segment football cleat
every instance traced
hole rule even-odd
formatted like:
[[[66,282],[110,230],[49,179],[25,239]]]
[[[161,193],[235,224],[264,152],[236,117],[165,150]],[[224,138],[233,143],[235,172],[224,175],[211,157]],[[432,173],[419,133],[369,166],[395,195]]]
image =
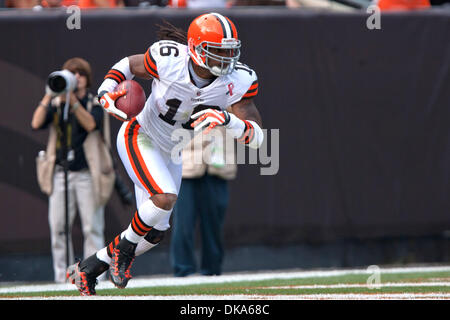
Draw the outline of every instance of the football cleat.
[[[75,285],[81,294],[81,295],[85,296],[89,296],[96,295],[95,287],[97,284],[96,276],[92,276],[80,270],[79,266],[81,262],[78,262],[68,267],[66,273],[66,278],[70,280],[72,284],[76,284]]]
[[[85,296],[96,295],[95,287],[97,283],[97,277],[107,270],[109,266],[108,264],[98,259],[94,253],[93,255],[84,260],[76,263],[68,267],[66,271],[66,277],[71,283],[76,285],[77,289],[80,291],[81,295]]]
[[[120,241],[117,245],[112,252],[112,259],[110,265],[110,278],[112,282],[116,287],[121,289],[125,288],[128,282],[132,277],[130,271],[132,264],[135,258],[135,250],[138,245],[129,241],[124,237]]]

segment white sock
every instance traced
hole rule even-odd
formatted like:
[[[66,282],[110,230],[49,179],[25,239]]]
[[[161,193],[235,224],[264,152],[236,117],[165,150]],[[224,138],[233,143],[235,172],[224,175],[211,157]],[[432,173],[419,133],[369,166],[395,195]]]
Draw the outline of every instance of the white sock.
[[[110,265],[111,259],[108,254],[107,249],[107,247],[105,247],[98,251],[97,251],[96,255],[98,259]],[[126,231],[123,231],[120,236],[120,238],[121,240],[124,236]]]
[[[158,244],[153,244],[144,239],[141,239],[138,244],[136,248],[135,255],[137,256],[141,255],[151,249],[157,245]]]
[[[149,242],[143,238],[141,238],[137,245],[135,253],[136,256],[142,255],[144,253],[153,248],[159,244],[154,244]],[[105,247],[98,251],[97,251],[96,255],[98,259],[108,264],[110,264],[111,260],[107,252],[107,247]],[[121,233],[121,239],[124,237],[128,229]]]
[[[149,199],[142,204],[138,209],[138,218],[146,225],[152,227],[156,225],[161,226],[161,223],[168,226],[162,228],[162,230],[170,228],[169,221],[172,210],[166,210],[159,208],[154,205],[153,201]],[[147,234],[140,232],[133,227],[133,222],[131,222],[125,233],[125,238],[129,241],[137,244]]]
[[[98,251],[97,250],[96,256],[98,259],[108,264],[109,265],[111,261],[111,259],[108,255],[107,252],[107,248],[105,247]]]

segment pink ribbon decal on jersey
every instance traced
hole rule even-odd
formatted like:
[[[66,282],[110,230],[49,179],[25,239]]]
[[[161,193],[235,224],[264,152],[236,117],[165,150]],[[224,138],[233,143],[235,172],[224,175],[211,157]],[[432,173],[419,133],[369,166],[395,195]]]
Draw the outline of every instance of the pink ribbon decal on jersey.
[[[234,84],[233,83],[229,83],[231,84],[228,84],[229,94],[231,97],[233,94],[232,89],[234,88]]]

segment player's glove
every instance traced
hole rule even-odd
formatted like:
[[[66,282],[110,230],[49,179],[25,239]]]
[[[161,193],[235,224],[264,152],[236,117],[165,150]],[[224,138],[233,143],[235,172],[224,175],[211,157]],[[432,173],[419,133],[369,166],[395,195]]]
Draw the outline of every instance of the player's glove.
[[[126,94],[128,92],[125,90],[120,90],[122,91],[110,92],[102,91],[99,96],[99,101],[105,110],[113,116],[122,121],[126,121],[129,120],[127,114],[115,107],[115,101],[120,97]]]
[[[226,126],[230,121],[230,115],[226,110],[221,111],[213,109],[207,109],[198,112],[191,116],[192,119],[197,119],[190,126],[194,128],[194,132],[200,130],[206,127],[206,129],[202,132],[206,134],[212,130],[215,126],[219,125]]]

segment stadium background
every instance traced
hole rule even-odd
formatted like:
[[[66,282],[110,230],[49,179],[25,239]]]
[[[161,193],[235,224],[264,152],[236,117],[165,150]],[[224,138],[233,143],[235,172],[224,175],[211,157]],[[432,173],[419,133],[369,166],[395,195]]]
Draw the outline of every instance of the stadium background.
[[[218,10],[236,22],[243,45],[241,60],[257,71],[261,90],[255,101],[262,115],[265,129],[280,129],[278,174],[271,176],[260,175],[260,165],[240,165],[237,179],[231,183],[231,201],[225,225],[226,252],[224,271],[325,267],[347,267],[407,263],[440,263],[450,261],[450,19],[450,11],[429,10],[422,12],[382,14],[380,31],[366,28],[367,14],[290,11],[283,8]],[[38,151],[45,148],[47,132],[33,132],[30,126],[32,113],[43,93],[46,78],[51,71],[58,70],[67,58],[77,56],[85,57],[93,65],[95,90],[110,66],[124,56],[144,52],[155,40],[156,24],[164,19],[186,29],[190,21],[204,11],[152,10],[122,10],[82,13],[81,30],[67,30],[65,12],[0,12],[0,95],[2,103],[0,122],[0,209],[2,213],[0,228],[0,281],[25,280],[51,280],[52,276],[47,210],[47,197],[40,192],[36,181],[35,160]],[[171,273],[168,252],[169,235],[164,242],[133,265],[134,274]],[[106,210],[106,241],[126,227],[131,218],[133,208],[123,207],[115,193]],[[81,232],[78,225],[74,231],[76,254],[81,255]],[[112,118],[113,138],[121,123]],[[151,82],[142,82],[148,96]]]

